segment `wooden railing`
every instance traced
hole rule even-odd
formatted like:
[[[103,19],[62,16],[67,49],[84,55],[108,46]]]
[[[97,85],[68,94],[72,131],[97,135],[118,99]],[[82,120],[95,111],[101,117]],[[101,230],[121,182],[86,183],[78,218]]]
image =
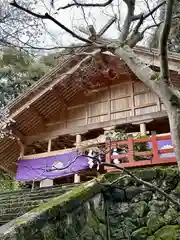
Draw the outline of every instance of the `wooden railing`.
[[[159,145],[158,142],[162,141],[167,140],[171,141],[171,136],[169,135],[163,136],[153,135],[151,136],[146,138],[138,139],[134,139],[130,137],[126,140],[116,141],[110,141],[106,142],[106,150],[107,148],[106,161],[108,163],[112,163],[113,159],[117,159],[120,161],[120,165],[126,167],[143,167],[153,165],[174,164],[176,164],[176,160],[175,156],[167,157],[162,157],[162,154],[173,153],[174,149],[173,148],[165,149],[159,149]],[[146,143],[152,146],[150,150],[145,151],[141,152],[137,151],[134,151],[134,145],[137,143]],[[125,153],[113,156],[112,152],[114,148],[121,148],[123,147],[126,146],[127,152]],[[111,171],[116,171],[118,170],[110,167],[105,167],[106,170]],[[142,159],[138,159],[137,161],[137,157],[142,157]]]

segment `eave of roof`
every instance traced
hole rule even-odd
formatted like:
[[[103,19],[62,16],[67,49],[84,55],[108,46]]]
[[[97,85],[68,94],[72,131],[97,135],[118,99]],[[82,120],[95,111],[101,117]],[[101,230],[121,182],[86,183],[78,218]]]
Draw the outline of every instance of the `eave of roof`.
[[[21,94],[15,99],[6,106],[8,107],[6,108],[11,109],[21,102],[21,101],[27,97],[33,92],[39,89],[44,85],[51,80],[52,76],[53,76],[60,70],[68,66],[68,64],[72,61],[74,57],[79,57],[76,55],[73,56],[70,56],[66,61],[60,64],[59,64],[49,72],[43,76],[40,80],[27,89],[24,93]],[[151,49],[144,47],[142,47],[138,46],[134,48],[134,51],[138,54],[144,55],[148,55],[152,57],[156,57],[156,59],[159,55],[159,51],[156,49]],[[180,55],[179,53],[169,52],[168,56],[169,60],[180,62]],[[76,54],[80,53],[80,52],[84,51],[85,48],[81,48],[76,51]]]

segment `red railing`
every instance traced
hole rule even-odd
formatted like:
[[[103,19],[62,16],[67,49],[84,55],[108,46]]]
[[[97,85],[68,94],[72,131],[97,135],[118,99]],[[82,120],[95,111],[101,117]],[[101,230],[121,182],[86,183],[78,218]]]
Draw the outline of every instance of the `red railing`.
[[[171,136],[169,135],[163,136],[153,135],[150,137],[139,139],[134,139],[130,137],[126,140],[116,141],[110,141],[106,142],[106,148],[108,153],[106,155],[106,162],[108,163],[112,163],[114,159],[118,159],[122,162],[120,164],[124,166],[125,167],[140,167],[154,165],[172,164],[176,164],[176,159],[174,156],[168,157],[160,157],[161,154],[169,153],[173,153],[174,149],[172,148],[159,150],[158,141],[165,140],[171,140]],[[147,151],[140,152],[138,151],[134,151],[134,145],[137,143],[151,143],[152,147],[152,149]],[[120,148],[124,146],[126,146],[127,151],[126,153],[113,156],[111,151],[115,148]],[[110,167],[105,167],[106,170],[111,171],[115,171],[117,170]],[[142,159],[138,160],[137,161],[137,157],[142,157]]]

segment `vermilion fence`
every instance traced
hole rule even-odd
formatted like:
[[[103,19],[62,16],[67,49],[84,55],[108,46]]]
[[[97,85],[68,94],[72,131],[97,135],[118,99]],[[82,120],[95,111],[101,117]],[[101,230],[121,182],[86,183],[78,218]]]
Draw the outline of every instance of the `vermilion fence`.
[[[121,162],[121,166],[134,168],[135,167],[140,167],[152,165],[174,164],[176,164],[176,159],[174,155],[172,154],[174,151],[173,147],[166,149],[159,149],[159,143],[162,141],[167,140],[171,141],[171,136],[169,135],[163,136],[153,135],[151,136],[146,138],[138,139],[134,139],[130,137],[126,140],[116,141],[110,141],[106,142],[106,149],[108,149],[106,156],[106,162],[108,163],[112,163],[113,159],[117,159]],[[134,145],[138,143],[146,143],[150,145],[151,145],[151,149],[147,151],[134,151]],[[122,154],[117,155],[113,156],[112,152],[114,148],[121,148],[123,147],[126,146],[127,152]],[[105,167],[106,170],[110,171],[114,171],[117,170],[109,167]],[[137,156],[138,157],[146,158],[142,160],[137,160]],[[166,157],[166,156],[169,152],[173,156],[167,157]],[[161,157],[163,153],[164,157]]]

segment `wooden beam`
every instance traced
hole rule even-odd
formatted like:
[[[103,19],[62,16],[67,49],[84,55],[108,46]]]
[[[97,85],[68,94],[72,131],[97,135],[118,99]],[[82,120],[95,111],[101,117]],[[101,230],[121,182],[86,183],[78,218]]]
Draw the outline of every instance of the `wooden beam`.
[[[21,142],[25,143],[26,142],[26,138],[21,132],[21,131],[16,129],[16,127],[11,125],[9,128],[12,132],[14,136],[20,139],[21,141]]]
[[[140,125],[142,123],[146,123],[146,124],[151,122],[155,120],[154,119],[151,119],[147,120],[142,122],[142,121],[132,123],[132,125]]]
[[[29,108],[29,110],[33,112],[37,117],[39,119],[44,130],[46,129],[46,121],[44,117],[35,107],[31,105]]]
[[[52,94],[60,104],[61,106],[62,104],[64,108],[67,108],[67,105],[64,99],[63,97],[62,99],[61,93],[56,90],[58,89],[55,88],[51,90],[52,92]]]
[[[106,137],[105,135],[101,135],[98,137],[93,139],[82,141],[80,142],[79,147],[82,148],[88,148],[93,146],[97,146],[98,144],[102,144],[106,142]]]
[[[91,124],[85,126],[81,126],[73,129],[71,128],[63,128],[65,129],[60,128],[59,129],[57,125],[57,129],[52,131],[52,132],[43,133],[36,135],[27,137],[27,141],[29,145],[31,143],[34,141],[44,140],[48,140],[50,138],[52,139],[58,137],[56,136],[62,135],[71,134],[71,135],[84,132],[87,132],[92,130],[105,128],[107,127],[121,125],[130,124],[138,122],[145,122],[152,119],[155,119],[167,117],[167,115],[166,111],[160,111],[162,112],[158,112],[150,113],[142,115],[134,116],[113,120]]]
[[[47,87],[42,90],[33,97],[23,105],[14,112],[8,117],[13,119],[23,111],[28,108],[29,108],[31,104],[32,104],[47,92],[50,90],[52,90],[54,86],[56,86],[60,81],[64,80],[69,76],[71,75],[79,69],[79,66],[80,68],[82,64],[86,64],[89,60],[90,59],[94,56],[100,53],[100,51],[101,50],[97,49],[93,52],[91,52],[91,54],[87,56],[76,64],[66,72],[60,75],[60,77],[59,77]],[[1,128],[1,124],[0,126]]]
[[[19,159],[22,159],[24,155],[25,150],[25,146],[24,145],[21,141],[22,140],[18,139],[17,142],[20,148],[20,152]]]
[[[73,151],[76,149],[74,148],[70,148],[66,149],[60,150],[48,152],[36,154],[27,155],[23,156],[23,160],[35,159],[36,158],[41,158],[49,156],[55,156],[59,154],[62,154]]]
[[[136,47],[133,49],[137,55],[141,60],[148,65],[150,65],[160,67],[159,55],[159,51],[156,49],[151,49],[143,47]],[[171,54],[169,51],[168,58],[169,69],[172,70],[179,72],[180,66],[180,54],[175,54],[171,52]]]

